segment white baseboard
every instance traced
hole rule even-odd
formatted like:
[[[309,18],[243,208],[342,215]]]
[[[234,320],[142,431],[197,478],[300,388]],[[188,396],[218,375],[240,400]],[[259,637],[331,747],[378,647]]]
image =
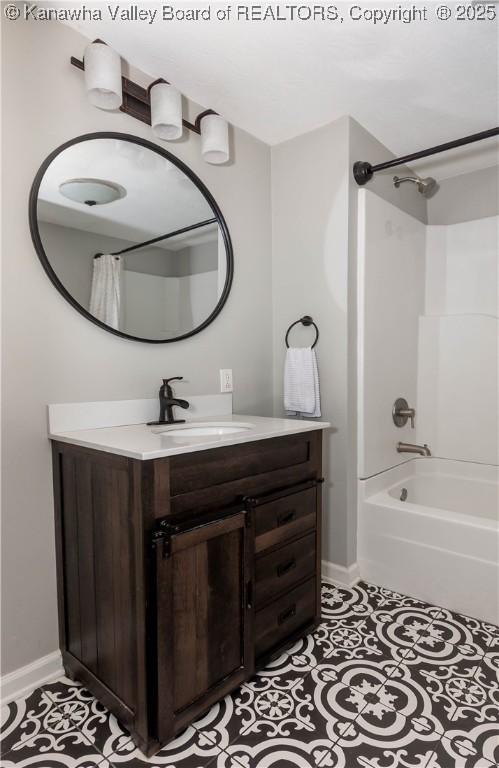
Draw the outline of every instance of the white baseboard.
[[[10,673],[5,675],[0,678],[1,706],[28,694],[36,688],[45,683],[53,681],[64,674],[60,652],[56,651]]]
[[[0,678],[0,706],[27,695],[39,686],[52,681],[64,675],[60,651],[56,651],[43,657]],[[322,580],[328,583],[333,583],[348,587],[354,586],[360,579],[359,567],[357,562],[348,568],[322,560]]]
[[[52,681],[64,675],[60,651],[56,651],[43,657],[0,678],[0,707],[29,693],[39,686]],[[333,583],[348,587],[354,586],[360,579],[359,567],[357,563],[347,568],[328,561],[322,560],[322,580],[327,583]]]
[[[360,573],[358,564],[356,562],[348,568],[328,561],[322,560],[322,580],[328,583],[334,583],[349,587],[353,587],[360,579]]]

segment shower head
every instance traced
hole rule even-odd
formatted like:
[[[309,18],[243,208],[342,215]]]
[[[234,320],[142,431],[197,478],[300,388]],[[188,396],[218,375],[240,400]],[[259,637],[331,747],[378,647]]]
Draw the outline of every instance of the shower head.
[[[394,187],[399,188],[400,184],[406,182],[411,182],[416,184],[418,190],[424,197],[429,198],[433,196],[438,190],[439,186],[435,179],[431,177],[424,178],[424,179],[417,177],[399,177],[395,176],[393,179]]]
[[[420,193],[427,198],[431,197],[438,191],[439,187],[438,183],[433,177],[428,177],[423,179],[419,179],[417,186]]]

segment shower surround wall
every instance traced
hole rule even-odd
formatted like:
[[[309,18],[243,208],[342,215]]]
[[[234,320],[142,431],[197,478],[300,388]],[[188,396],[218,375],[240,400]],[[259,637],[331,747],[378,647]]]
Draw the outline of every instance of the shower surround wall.
[[[407,460],[408,456],[396,452],[397,441],[415,442],[416,430],[412,429],[409,421],[402,429],[393,424],[391,413],[396,398],[405,397],[410,407],[416,407],[418,370],[418,318],[423,313],[424,292],[425,225],[368,190],[360,190],[359,195],[358,311],[358,369],[359,373],[358,458],[359,478],[369,477]]]
[[[491,464],[499,464],[498,445],[498,247],[499,215],[445,225],[425,225],[369,191],[359,191],[358,367],[359,381],[358,475],[366,478],[409,460],[410,455],[396,453],[397,441],[428,443],[433,455],[443,458]],[[395,397],[405,397],[416,410],[416,427],[396,428],[390,416]]]
[[[499,464],[498,401],[498,328],[499,324],[498,301],[498,249],[499,215],[448,225],[431,225],[427,228],[425,314],[419,319],[418,439],[428,442],[435,456],[489,464]]]

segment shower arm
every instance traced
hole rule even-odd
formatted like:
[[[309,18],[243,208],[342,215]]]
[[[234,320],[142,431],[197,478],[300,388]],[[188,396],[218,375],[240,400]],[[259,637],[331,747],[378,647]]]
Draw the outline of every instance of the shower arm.
[[[420,182],[421,180],[416,177],[407,176],[403,177],[394,177],[394,185],[398,188],[400,184],[409,181],[416,184]]]
[[[491,129],[474,134],[449,142],[442,144],[411,154],[372,166],[369,162],[363,161],[356,161],[353,166],[353,175],[355,180],[359,186],[363,186],[372,179],[374,173],[394,167],[406,164],[419,159],[462,146],[499,135],[499,126]]]

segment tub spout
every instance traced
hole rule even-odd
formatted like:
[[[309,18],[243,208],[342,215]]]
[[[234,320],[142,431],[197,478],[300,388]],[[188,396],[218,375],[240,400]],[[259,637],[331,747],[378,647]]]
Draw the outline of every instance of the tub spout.
[[[396,449],[398,453],[415,453],[427,457],[431,456],[431,452],[427,444],[424,444],[423,446],[415,444],[399,442],[397,445]]]

